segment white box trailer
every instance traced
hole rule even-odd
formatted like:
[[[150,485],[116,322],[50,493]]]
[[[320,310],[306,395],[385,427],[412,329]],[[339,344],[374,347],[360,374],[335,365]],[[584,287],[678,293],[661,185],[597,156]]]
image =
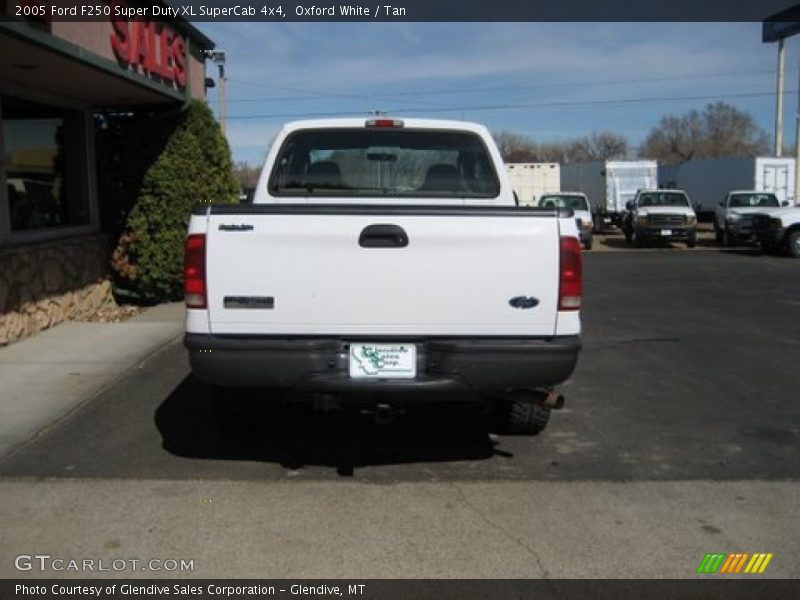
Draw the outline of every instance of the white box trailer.
[[[678,188],[686,191],[700,218],[708,218],[713,214],[717,205],[730,190],[755,190],[775,193],[779,201],[795,204],[795,162],[794,158],[774,157],[724,157],[713,159],[698,159],[671,166],[664,166],[659,169],[659,181],[662,187]]]
[[[518,197],[519,205],[524,206],[534,206],[539,198],[544,193],[560,191],[560,165],[556,163],[506,163],[506,169],[512,188]]]
[[[638,189],[652,189],[657,187],[658,177],[658,161],[648,160],[638,160],[636,161],[598,161],[566,164],[561,166],[561,189],[565,191],[580,191],[588,196],[597,228],[608,222],[619,224],[627,202],[633,200]]]

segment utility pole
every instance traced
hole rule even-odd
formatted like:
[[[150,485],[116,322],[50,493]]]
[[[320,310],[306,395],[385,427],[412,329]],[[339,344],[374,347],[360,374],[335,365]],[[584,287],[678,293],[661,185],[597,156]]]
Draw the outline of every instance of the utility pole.
[[[225,87],[226,79],[225,66],[226,56],[224,50],[214,50],[207,53],[211,59],[218,67],[219,97],[219,109],[220,125],[223,136],[226,134],[226,110]]]
[[[798,184],[800,181],[800,70],[799,68],[798,91],[798,104],[796,116],[795,147],[795,163],[794,194],[794,205],[798,204],[798,199],[800,198],[800,194],[798,194]]]
[[[762,42],[767,43],[779,41],[778,68],[776,130],[775,141],[776,145],[775,149],[777,157],[781,155],[782,133],[782,108],[783,74],[784,42],[786,38],[800,33],[800,4],[765,18],[762,23]],[[796,116],[795,143],[794,199],[795,205],[800,197],[800,150],[800,78],[798,84],[798,104]],[[787,192],[791,191],[792,186],[790,181]]]
[[[784,39],[780,38],[778,45],[777,89],[776,92],[776,105],[775,128],[775,156],[778,157],[782,156],[783,140],[783,101],[784,79]]]

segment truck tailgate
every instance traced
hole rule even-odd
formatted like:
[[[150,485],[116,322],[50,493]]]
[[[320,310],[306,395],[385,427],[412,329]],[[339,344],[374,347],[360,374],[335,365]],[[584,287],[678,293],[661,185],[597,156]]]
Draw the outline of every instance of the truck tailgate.
[[[559,268],[558,220],[553,213],[521,208],[437,208],[406,206],[259,205],[208,210],[206,273],[211,334],[381,336],[553,336],[556,324]]]

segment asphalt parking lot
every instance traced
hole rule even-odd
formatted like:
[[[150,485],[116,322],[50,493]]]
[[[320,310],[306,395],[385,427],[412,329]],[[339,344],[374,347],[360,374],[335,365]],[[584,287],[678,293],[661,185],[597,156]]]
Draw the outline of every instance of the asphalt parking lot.
[[[0,578],[36,577],[363,578],[705,578],[695,570],[708,552],[769,552],[775,555],[762,578],[797,578],[800,454],[800,408],[797,401],[800,349],[800,261],[763,256],[752,250],[591,252],[585,258],[584,350],[575,374],[563,389],[568,401],[541,437],[492,436],[476,413],[441,410],[410,414],[390,426],[378,426],[366,416],[292,409],[257,424],[255,436],[231,442],[217,435],[207,390],[189,376],[185,353],[179,342],[170,343],[106,389],[0,461]],[[190,559],[195,567],[188,573],[128,569],[115,573],[18,571],[13,560],[21,553],[76,559]],[[761,597],[786,597],[774,589]]]
[[[548,429],[537,438],[490,435],[479,416],[468,411],[432,410],[406,415],[390,426],[377,426],[365,415],[315,412],[290,407],[262,424],[251,439],[226,441],[215,430],[207,389],[189,376],[185,352],[179,344],[168,345],[134,372],[27,445],[0,461],[0,476],[237,480],[330,479],[349,477],[366,482],[514,480],[771,480],[794,479],[800,475],[800,407],[795,399],[800,380],[797,364],[800,356],[800,261],[764,256],[752,248],[724,251],[590,253],[585,257],[584,346],[577,370],[564,388],[567,408],[553,415]]]

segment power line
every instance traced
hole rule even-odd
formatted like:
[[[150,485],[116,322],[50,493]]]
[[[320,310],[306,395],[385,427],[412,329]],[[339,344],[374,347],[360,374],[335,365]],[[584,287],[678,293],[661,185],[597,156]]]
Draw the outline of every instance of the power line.
[[[534,108],[554,108],[580,106],[608,106],[618,104],[632,104],[654,102],[696,101],[735,99],[774,96],[774,92],[756,92],[750,93],[707,95],[637,98],[631,98],[604,100],[576,101],[558,101],[538,103],[526,103],[483,105],[433,108],[429,107],[406,107],[386,110],[391,114],[398,114],[402,112],[424,113],[497,110],[508,110]],[[271,114],[228,115],[228,119],[264,119],[357,116],[366,115],[367,111],[341,111]],[[798,91],[785,91],[783,95],[795,95]]]
[[[245,80],[234,79],[235,82],[240,85],[246,85],[261,88],[285,90],[305,94],[310,97],[315,96],[325,96],[329,94],[329,92],[324,92],[313,90],[311,90],[271,83],[261,83]],[[230,77],[228,81],[231,81]]]
[[[760,69],[758,70],[678,76],[602,81],[578,81],[554,83],[487,87],[426,90],[402,92],[384,92],[344,93],[303,90],[299,88],[290,88],[286,86],[276,86],[228,78],[229,82],[233,81],[239,84],[243,84],[274,89],[283,89],[308,94],[303,96],[279,96],[230,100],[228,102],[268,102],[314,100],[325,99],[361,99],[366,98],[420,96],[494,92],[503,91],[547,89],[562,87],[586,87],[664,82],[753,75],[775,75],[775,69]]]

